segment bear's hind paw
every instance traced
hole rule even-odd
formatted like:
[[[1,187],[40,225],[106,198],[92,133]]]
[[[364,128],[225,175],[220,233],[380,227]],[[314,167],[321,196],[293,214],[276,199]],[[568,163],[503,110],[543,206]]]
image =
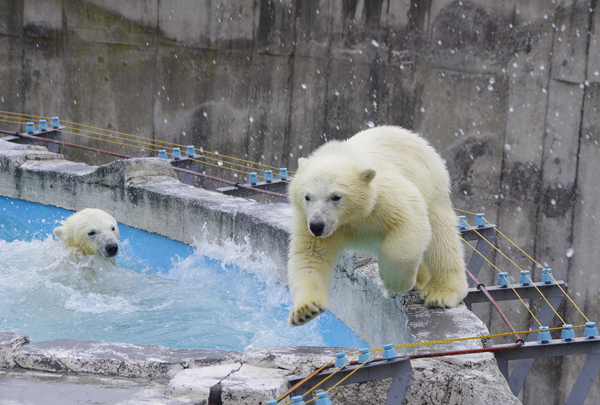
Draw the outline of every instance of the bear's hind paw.
[[[421,299],[423,299],[426,306],[430,307],[449,308],[455,308],[461,302],[464,297],[460,294],[455,291],[448,289],[442,289],[428,290],[427,288],[420,292]]]
[[[324,306],[319,304],[313,301],[302,305],[293,309],[290,313],[288,322],[292,326],[299,326],[311,320],[328,309]]]
[[[386,298],[391,299],[395,299],[397,297],[398,293],[394,293],[387,290],[385,290],[384,294]]]

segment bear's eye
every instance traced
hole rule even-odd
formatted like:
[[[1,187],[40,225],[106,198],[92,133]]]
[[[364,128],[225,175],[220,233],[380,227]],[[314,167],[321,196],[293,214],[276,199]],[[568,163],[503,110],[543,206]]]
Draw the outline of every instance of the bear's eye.
[[[341,200],[342,196],[338,194],[331,196],[331,200],[336,202]]]
[[[310,196],[309,195],[305,195],[305,197],[304,197],[306,201],[310,201]]]
[[[96,233],[97,232],[93,230],[88,232],[88,236],[94,236]]]
[[[110,229],[113,231],[115,231],[115,227],[114,226]]]

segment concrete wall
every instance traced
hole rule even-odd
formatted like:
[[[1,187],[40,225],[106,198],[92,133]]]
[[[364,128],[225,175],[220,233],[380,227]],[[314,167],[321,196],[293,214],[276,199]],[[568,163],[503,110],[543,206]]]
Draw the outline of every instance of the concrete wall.
[[[572,297],[591,321],[600,321],[600,279],[593,270],[599,259],[596,231],[599,159],[600,49],[596,28],[600,20],[597,1],[556,0],[464,1],[434,0],[398,1],[385,0],[257,1],[253,2],[148,0],[128,3],[105,0],[13,0],[0,3],[0,110],[48,116],[58,115],[67,120],[177,143],[202,145],[205,149],[294,169],[297,157],[305,155],[326,140],[344,138],[373,124],[396,124],[415,129],[427,137],[445,157],[453,179],[453,199],[456,207],[474,212],[485,211],[488,218],[544,266],[569,283]],[[521,396],[526,403],[564,402],[581,361],[538,360]],[[71,140],[142,157],[149,152],[64,134]],[[518,329],[527,329],[533,322],[520,304],[503,306]],[[536,280],[541,270],[505,241],[498,243],[520,267],[531,269]],[[494,332],[504,328],[490,308],[474,308]],[[570,304],[559,311],[568,323],[581,324],[584,319]],[[501,258],[496,264],[516,277],[518,271]],[[588,403],[600,402],[600,384],[595,384]],[[69,158],[84,160],[84,152],[64,149]],[[232,179],[231,173],[205,167],[205,171]],[[491,268],[480,278],[491,284],[496,272]],[[86,160],[102,164],[108,158],[85,155]],[[15,124],[1,123],[3,129],[18,130]]]

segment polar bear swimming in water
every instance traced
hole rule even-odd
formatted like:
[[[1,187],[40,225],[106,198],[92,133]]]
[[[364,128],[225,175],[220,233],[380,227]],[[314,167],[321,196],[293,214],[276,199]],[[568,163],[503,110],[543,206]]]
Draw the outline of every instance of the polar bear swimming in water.
[[[100,209],[87,208],[72,215],[66,219],[62,225],[54,229],[53,233],[67,247],[72,247],[84,255],[98,255],[102,257],[112,259],[118,254],[119,248],[118,240],[119,234],[118,226],[116,221],[111,215]]]

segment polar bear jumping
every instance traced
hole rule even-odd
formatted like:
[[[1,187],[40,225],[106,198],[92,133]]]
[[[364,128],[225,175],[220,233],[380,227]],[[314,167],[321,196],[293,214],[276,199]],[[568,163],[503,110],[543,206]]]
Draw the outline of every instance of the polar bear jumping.
[[[114,258],[117,254],[119,250],[118,240],[119,232],[116,220],[109,214],[99,209],[87,208],[68,217],[62,226],[55,228],[53,232],[56,237],[61,240],[66,247],[74,247],[80,252],[85,255],[92,255],[96,254],[105,258]]]
[[[378,259],[380,276],[389,298],[412,289],[419,290],[427,306],[444,307],[456,307],[468,293],[462,245],[457,228],[458,221],[451,204],[449,175],[441,157],[427,141],[410,131],[399,127],[385,126],[362,131],[346,141],[332,141],[320,147],[310,157],[299,159],[299,168],[289,188],[289,198],[294,208],[294,212],[288,268],[289,285],[293,301],[288,323],[293,326],[301,325],[328,309],[328,293],[333,275],[333,269],[340,250],[348,248],[370,252]]]

